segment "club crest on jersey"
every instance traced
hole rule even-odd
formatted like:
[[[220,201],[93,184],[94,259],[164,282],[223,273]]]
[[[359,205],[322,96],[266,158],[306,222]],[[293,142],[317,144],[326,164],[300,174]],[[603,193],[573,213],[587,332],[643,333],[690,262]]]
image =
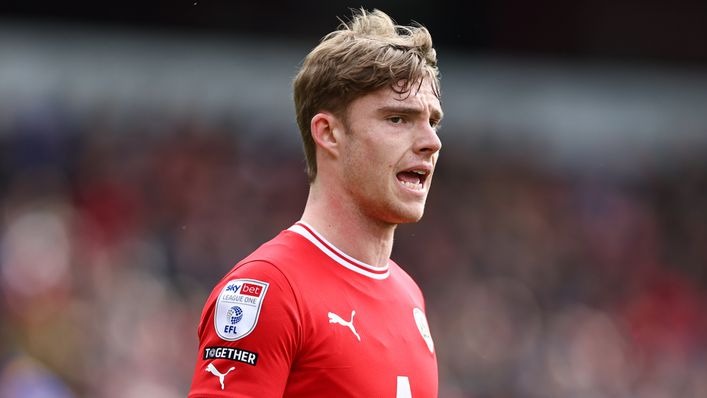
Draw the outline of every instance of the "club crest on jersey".
[[[434,345],[426,317],[423,311],[417,307],[413,309],[413,316],[417,327],[427,346],[431,353],[434,353]]]
[[[214,317],[214,325],[218,336],[224,340],[233,341],[243,338],[252,332],[256,326],[264,298],[269,284],[261,281],[250,279],[235,279],[230,281],[224,286],[217,299]]]

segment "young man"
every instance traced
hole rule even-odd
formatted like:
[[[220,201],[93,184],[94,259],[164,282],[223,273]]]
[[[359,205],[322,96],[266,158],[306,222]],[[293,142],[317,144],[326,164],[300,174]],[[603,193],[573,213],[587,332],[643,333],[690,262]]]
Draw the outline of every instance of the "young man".
[[[302,219],[237,264],[214,289],[205,306],[199,329],[199,353],[189,397],[360,397],[437,397],[438,381],[436,357],[425,314],[423,295],[416,284],[390,257],[396,225],[421,219],[441,143],[435,131],[442,117],[435,52],[428,31],[422,27],[396,27],[387,15],[377,10],[369,13],[362,11],[329,35],[307,56],[294,82],[294,98],[307,161],[310,190]]]

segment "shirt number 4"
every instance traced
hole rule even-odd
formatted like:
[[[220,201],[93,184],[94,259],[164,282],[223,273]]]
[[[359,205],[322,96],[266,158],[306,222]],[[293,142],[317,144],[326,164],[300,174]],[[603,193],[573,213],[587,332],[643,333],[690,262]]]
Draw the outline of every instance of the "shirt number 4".
[[[411,390],[408,376],[397,376],[397,381],[396,398],[412,398]]]

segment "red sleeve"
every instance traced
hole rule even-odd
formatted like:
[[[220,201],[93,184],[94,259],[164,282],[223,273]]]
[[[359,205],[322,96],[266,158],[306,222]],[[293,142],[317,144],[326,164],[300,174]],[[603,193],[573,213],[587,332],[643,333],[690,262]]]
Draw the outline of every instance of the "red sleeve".
[[[238,266],[216,286],[206,303],[198,330],[199,350],[189,398],[206,397],[262,398],[282,397],[293,360],[298,350],[301,333],[300,315],[297,302],[291,286],[286,277],[273,264],[263,261],[252,261]]]

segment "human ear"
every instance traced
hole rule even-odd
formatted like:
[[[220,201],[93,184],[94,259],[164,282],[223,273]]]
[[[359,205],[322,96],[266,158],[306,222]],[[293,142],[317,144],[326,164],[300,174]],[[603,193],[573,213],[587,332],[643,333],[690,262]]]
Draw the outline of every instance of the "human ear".
[[[325,112],[318,113],[312,118],[310,128],[313,139],[317,146],[321,148],[325,152],[333,156],[338,156],[339,148],[339,134],[343,131],[337,118],[332,114]]]

